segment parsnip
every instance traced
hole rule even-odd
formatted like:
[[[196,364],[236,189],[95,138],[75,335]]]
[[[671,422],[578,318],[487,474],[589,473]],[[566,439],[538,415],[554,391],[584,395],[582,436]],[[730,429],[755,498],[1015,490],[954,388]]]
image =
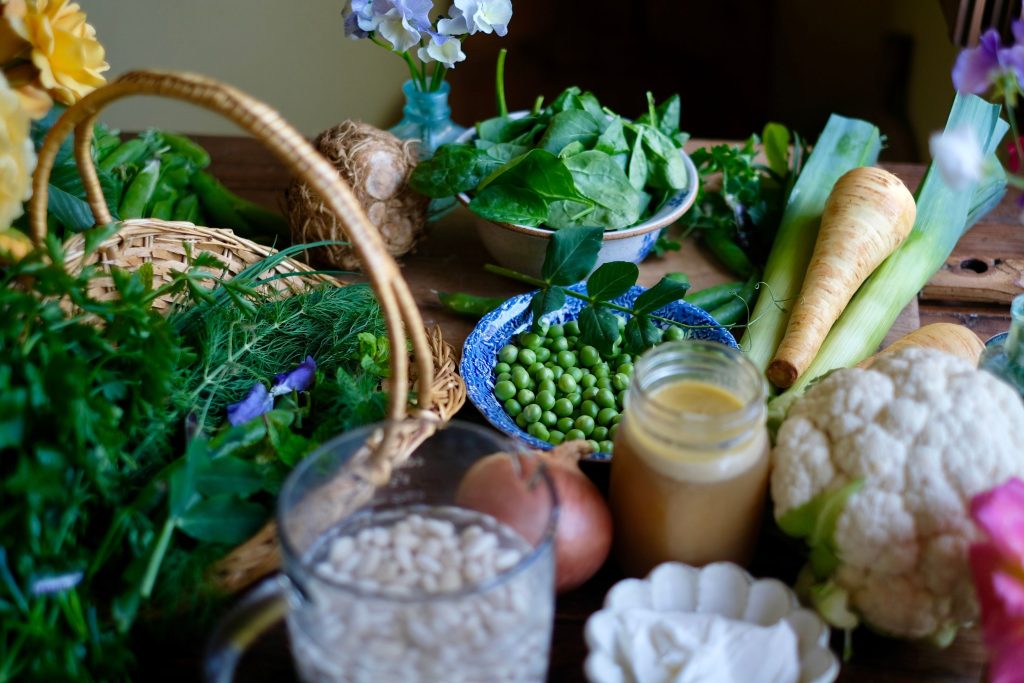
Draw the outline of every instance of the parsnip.
[[[836,183],[826,202],[817,239],[804,281],[789,318],[785,334],[767,371],[768,378],[778,387],[789,387],[811,363],[829,331],[860,286],[871,274],[909,235],[915,220],[916,208],[913,196],[899,178],[888,172],[874,167],[858,167],[844,174]]]
[[[915,330],[900,338],[884,349],[858,363],[855,367],[868,368],[880,357],[907,347],[931,348],[964,358],[976,366],[985,347],[981,339],[970,329],[962,325],[951,323],[933,323]]]

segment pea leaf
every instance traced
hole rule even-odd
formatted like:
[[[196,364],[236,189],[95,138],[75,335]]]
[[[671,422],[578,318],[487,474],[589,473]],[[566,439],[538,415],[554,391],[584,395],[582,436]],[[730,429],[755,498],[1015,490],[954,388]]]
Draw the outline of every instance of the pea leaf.
[[[603,228],[570,228],[555,232],[550,239],[542,269],[542,278],[551,285],[570,285],[582,280],[594,268],[603,239]]]
[[[555,114],[552,118],[550,124],[540,140],[539,147],[555,155],[570,143],[577,141],[589,148],[596,142],[601,131],[600,123],[595,117],[586,111],[580,110],[570,110]]]
[[[500,185],[490,185],[479,192],[470,202],[469,208],[483,218],[494,221],[534,226],[540,225],[546,220],[548,213],[548,205],[543,199],[527,189]]]
[[[627,321],[624,331],[624,341],[626,349],[629,353],[638,354],[658,343],[661,338],[660,332],[650,319],[645,316],[634,315]]]
[[[664,278],[655,285],[638,296],[633,306],[634,312],[641,315],[651,313],[674,301],[682,298],[690,287],[689,282],[682,282],[672,279]]]
[[[566,295],[563,289],[559,287],[552,287],[539,291],[533,296],[530,306],[535,328],[538,327],[543,316],[549,313],[560,309],[564,306],[566,299]]]
[[[201,501],[191,506],[179,519],[178,526],[186,534],[199,541],[234,545],[248,539],[264,522],[268,514],[263,506],[228,495],[216,495]]]
[[[601,301],[606,301],[620,296],[629,290],[637,281],[639,270],[636,264],[628,262],[616,261],[603,264],[592,273],[587,281],[587,290],[589,295]]]
[[[583,308],[580,312],[578,319],[581,341],[594,347],[603,354],[611,354],[615,343],[619,337],[618,319],[616,315],[607,310],[590,305]]]
[[[770,122],[765,125],[762,137],[769,168],[780,177],[785,177],[789,169],[788,161],[790,137],[788,129],[780,123]]]
[[[212,496],[220,494],[233,494],[245,497],[261,489],[263,485],[263,478],[261,470],[255,463],[230,456],[224,456],[211,459],[208,466],[204,468],[196,475],[196,488],[203,496]]]

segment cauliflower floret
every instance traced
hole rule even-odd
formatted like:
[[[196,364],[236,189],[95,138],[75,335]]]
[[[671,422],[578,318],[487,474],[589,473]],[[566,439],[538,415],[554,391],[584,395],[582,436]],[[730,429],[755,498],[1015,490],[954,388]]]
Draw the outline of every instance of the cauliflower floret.
[[[840,369],[811,388],[793,407],[780,429],[773,456],[772,491],[777,519],[814,508],[807,504],[847,489],[852,482],[859,482],[823,539],[820,525],[812,542],[824,543],[837,560],[831,579],[849,594],[851,608],[876,627],[893,635],[916,638],[947,633],[974,617],[977,611],[967,563],[967,547],[978,535],[967,513],[970,498],[1015,476],[1024,476],[1024,403],[1011,387],[959,358],[933,350],[909,348],[879,359],[870,369]]]

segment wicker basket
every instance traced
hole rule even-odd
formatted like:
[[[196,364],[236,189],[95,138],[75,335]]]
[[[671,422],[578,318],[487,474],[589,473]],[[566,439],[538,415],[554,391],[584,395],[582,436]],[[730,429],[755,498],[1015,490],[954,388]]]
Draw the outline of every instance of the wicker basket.
[[[92,129],[100,111],[115,100],[136,95],[157,95],[193,103],[225,116],[258,139],[301,180],[316,191],[342,223],[380,304],[386,322],[392,349],[406,349],[406,334],[411,343],[415,365],[411,368],[408,355],[392,353],[390,382],[393,387],[409,386],[417,398],[412,406],[406,392],[390,391],[387,417],[392,420],[417,419],[374,445],[373,478],[384,482],[419,442],[454,414],[465,402],[465,386],[457,373],[453,350],[435,328],[429,335],[409,290],[380,236],[339,174],[301,135],[268,106],[231,87],[199,75],[173,72],[137,71],[126,74],[86,96],[63,114],[46,137],[39,154],[29,212],[33,240],[38,244],[45,238],[48,181],[60,144],[74,130],[74,152],[97,226],[112,222],[92,161],[91,148]],[[227,264],[227,275],[233,275],[275,251],[235,235],[228,229],[197,226],[190,223],[143,219],[122,222],[119,232],[86,258],[82,236],[73,237],[66,245],[66,257],[72,268],[95,262],[130,270],[144,263],[152,263],[155,285],[167,280],[173,271],[187,268],[186,243],[193,253],[211,252]],[[274,569],[279,565],[274,526],[269,524],[254,537],[228,555],[214,569],[215,579],[227,590],[241,589]],[[269,274],[300,273],[273,281],[278,290],[332,282],[300,262],[286,258]],[[117,296],[110,280],[98,278],[91,296],[98,298]],[[155,302],[162,311],[172,306],[171,299]]]

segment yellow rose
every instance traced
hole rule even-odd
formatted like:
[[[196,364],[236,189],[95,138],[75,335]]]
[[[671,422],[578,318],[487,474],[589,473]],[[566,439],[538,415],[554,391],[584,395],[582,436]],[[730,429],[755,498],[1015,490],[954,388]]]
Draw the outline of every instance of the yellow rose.
[[[4,16],[14,31],[31,45],[31,61],[38,70],[40,84],[56,99],[66,104],[72,104],[106,81],[100,74],[110,68],[104,60],[104,49],[96,39],[94,27],[86,23],[86,17],[77,3],[70,3],[65,0],[6,0]]]
[[[18,96],[10,87],[6,79],[0,74],[0,228],[6,227],[23,212],[22,204],[31,196],[31,177],[36,161],[33,145],[29,136],[30,126],[29,115],[21,105]]]

